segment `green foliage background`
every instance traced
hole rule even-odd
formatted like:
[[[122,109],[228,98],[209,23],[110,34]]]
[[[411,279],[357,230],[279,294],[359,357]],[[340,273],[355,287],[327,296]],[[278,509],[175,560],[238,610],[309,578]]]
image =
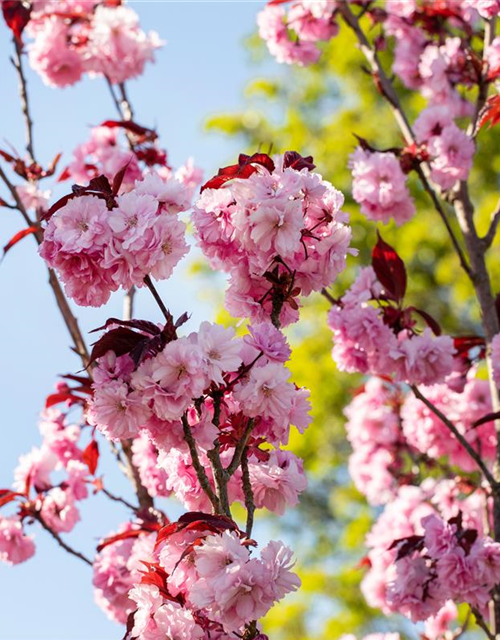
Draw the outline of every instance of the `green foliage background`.
[[[362,378],[339,373],[331,359],[331,334],[326,325],[327,301],[318,296],[312,298],[302,311],[301,322],[288,333],[294,349],[291,368],[295,383],[310,388],[314,422],[305,436],[293,435],[289,446],[304,459],[310,480],[310,487],[297,510],[287,515],[284,522],[275,523],[276,528],[285,526],[300,559],[299,572],[303,581],[303,589],[274,609],[266,619],[265,629],[273,640],[334,640],[345,632],[360,636],[368,632],[397,630],[411,636],[415,633],[402,618],[388,619],[367,607],[358,589],[364,571],[358,566],[363,554],[363,540],[375,514],[352,486],[345,468],[350,449],[345,437],[343,409]],[[333,288],[332,295],[337,296],[352,282],[359,266],[369,264],[371,249],[375,241],[376,225],[366,220],[350,197],[350,173],[347,167],[349,155],[356,147],[355,132],[380,149],[402,145],[402,140],[389,109],[362,68],[363,59],[350,32],[343,27],[339,36],[328,44],[319,63],[308,68],[290,67],[277,69],[276,77],[256,77],[245,89],[245,108],[239,112],[218,114],[206,120],[206,131],[240,138],[242,152],[296,150],[305,155],[313,155],[318,171],[346,195],[346,209],[351,215],[354,235],[353,244],[360,256],[348,258],[348,268]],[[410,186],[417,202],[417,215],[400,229],[392,225],[379,228],[385,240],[394,245],[406,263],[410,276],[408,302],[425,309],[437,318],[446,332],[457,335],[479,331],[477,310],[473,303],[471,287],[462,274],[442,223],[427,197],[412,176]],[[496,204],[500,162],[498,135],[480,135],[480,151],[471,182],[477,205],[480,231],[486,231],[490,212]],[[264,43],[256,35],[249,38],[245,44],[257,68],[267,55]],[[409,94],[399,85],[407,112],[412,121],[424,104],[421,97]],[[500,289],[500,268],[492,270],[496,290]],[[499,257],[497,245],[490,254],[493,266]],[[229,322],[228,315],[221,311],[221,319]]]

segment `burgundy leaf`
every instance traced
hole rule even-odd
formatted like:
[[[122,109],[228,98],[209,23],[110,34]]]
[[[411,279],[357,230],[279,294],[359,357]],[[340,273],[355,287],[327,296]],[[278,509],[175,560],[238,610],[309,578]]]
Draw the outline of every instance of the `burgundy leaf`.
[[[0,490],[0,507],[1,507],[13,501],[17,497],[24,497],[24,494],[12,491],[8,489],[4,489]]]
[[[407,309],[416,313],[422,317],[437,337],[442,333],[439,323],[429,314],[425,311],[412,306]]]
[[[130,120],[124,121],[107,120],[100,125],[101,126],[111,128],[121,128],[131,133],[138,138],[142,142],[157,140],[157,133],[153,130],[142,126]]]
[[[228,181],[236,178],[243,179],[248,178],[257,171],[256,165],[262,166],[270,172],[274,171],[275,167],[273,160],[266,154],[257,153],[250,156],[241,153],[237,164],[221,168],[216,176],[205,183],[201,188],[201,192],[208,188],[217,189],[224,185]]]
[[[148,333],[152,335],[161,335],[161,329],[156,325],[150,321],[142,320],[130,320],[128,321],[115,318],[109,318],[104,325],[91,331],[91,333],[108,329],[109,326],[114,325],[124,326],[137,329],[137,330]]]
[[[397,551],[396,561],[397,561],[407,556],[416,551],[422,551],[424,544],[424,536],[413,535],[405,538],[399,539],[394,541],[389,548],[390,549],[398,547],[398,553]]]
[[[144,336],[125,327],[119,327],[109,331],[93,344],[93,348],[90,357],[89,367],[97,359],[103,356],[109,351],[113,351],[118,356],[124,355],[130,353],[138,344],[144,340]]]
[[[37,225],[33,225],[22,230],[15,234],[7,244],[3,248],[3,253],[2,260],[9,250],[24,238],[36,232],[40,229]]]
[[[387,296],[399,303],[404,297],[406,290],[407,280],[406,271],[404,263],[396,252],[391,246],[384,242],[379,233],[377,233],[378,239],[372,253],[372,265],[376,275],[383,287]]]
[[[485,124],[489,123],[489,128],[495,126],[500,120],[500,95],[494,95],[489,97],[485,105],[481,111],[479,115],[479,119],[477,127],[480,130]]]
[[[82,457],[83,461],[87,466],[91,475],[95,475],[99,459],[99,449],[97,441],[93,439],[86,448],[83,452],[83,456]]]
[[[112,190],[113,195],[116,196],[118,193],[123,181],[125,175],[128,168],[130,164],[131,160],[129,160],[117,173],[113,179]]]
[[[302,157],[298,152],[292,151],[287,151],[284,155],[283,169],[285,169],[289,167],[298,171],[306,167],[311,172],[315,167],[314,161],[312,156]]]
[[[71,172],[69,166],[68,166],[66,167],[65,167],[57,179],[57,182],[62,182],[70,178],[71,176]]]
[[[19,44],[22,42],[21,36],[24,29],[29,21],[32,8],[31,4],[18,0],[2,0],[2,11],[5,22],[14,35]]]

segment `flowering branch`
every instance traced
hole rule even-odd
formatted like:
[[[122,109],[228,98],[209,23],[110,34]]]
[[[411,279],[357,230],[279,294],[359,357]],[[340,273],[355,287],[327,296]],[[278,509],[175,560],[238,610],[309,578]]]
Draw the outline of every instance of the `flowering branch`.
[[[32,515],[41,525],[57,542],[65,551],[78,558],[87,564],[91,566],[93,565],[92,561],[86,557],[83,553],[77,551],[70,546],[45,522],[40,513],[36,513]]]
[[[456,426],[437,407],[424,396],[416,385],[410,385],[411,388],[415,396],[428,407],[430,411],[436,415],[447,427],[452,432],[454,436],[460,443],[475,462],[481,471],[495,493],[498,492],[499,487],[498,483],[480,456],[458,430]]]
[[[356,35],[362,52],[369,63],[381,92],[388,102],[391,108],[396,121],[408,145],[416,145],[416,139],[410,124],[391,81],[385,72],[377,54],[359,24],[359,20],[351,10],[348,2],[341,2],[339,10],[348,25]],[[471,271],[461,246],[455,235],[430,179],[430,167],[423,161],[417,169],[417,173],[425,190],[430,196],[434,205],[446,228],[458,257],[461,267],[471,279]]]

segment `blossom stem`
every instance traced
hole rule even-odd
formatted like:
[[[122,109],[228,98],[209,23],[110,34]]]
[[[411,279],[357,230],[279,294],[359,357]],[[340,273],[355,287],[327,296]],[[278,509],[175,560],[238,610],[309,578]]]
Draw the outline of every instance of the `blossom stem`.
[[[119,496],[117,496],[108,491],[104,486],[101,490],[103,494],[107,496],[110,500],[121,503],[122,504],[128,508],[135,512],[139,509],[138,508],[127,501],[123,498]]]
[[[248,442],[248,440],[255,425],[255,420],[252,418],[248,420],[247,426],[243,435],[239,441],[235,449],[232,460],[226,469],[226,473],[231,477],[235,472],[240,464],[242,457],[244,451]]]

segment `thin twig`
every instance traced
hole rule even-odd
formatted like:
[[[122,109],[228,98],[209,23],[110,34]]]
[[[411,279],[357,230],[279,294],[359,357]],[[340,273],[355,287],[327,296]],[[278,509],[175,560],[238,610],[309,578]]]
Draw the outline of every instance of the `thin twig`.
[[[17,72],[19,83],[19,93],[21,102],[21,106],[25,122],[26,146],[30,162],[34,164],[35,160],[33,133],[33,121],[31,115],[27,89],[27,85],[22,62],[22,46],[14,36],[13,41],[15,49],[15,57],[10,59]]]
[[[495,640],[495,635],[491,633],[491,632],[483,617],[479,611],[475,608],[471,608],[471,610],[474,615],[476,620],[476,624],[485,632],[489,640]]]
[[[435,415],[443,422],[475,462],[492,488],[497,492],[498,484],[490,471],[483,461],[481,457],[474,449],[462,434],[458,430],[454,423],[447,418],[435,405],[424,396],[416,385],[409,385],[415,396],[425,404],[430,410]]]
[[[500,200],[495,209],[491,215],[489,228],[485,236],[480,240],[483,242],[486,249],[490,248],[495,238],[498,227],[500,223]]]
[[[194,469],[201,486],[211,503],[215,513],[221,513],[221,506],[218,497],[214,492],[204,468],[200,461],[196,445],[186,414],[183,414],[182,419],[184,438],[189,448]]]
[[[121,503],[128,508],[135,512],[138,510],[138,507],[133,505],[127,501],[123,498],[115,495],[110,492],[105,488],[103,487],[101,490],[103,494],[113,501]]]
[[[162,300],[151,279],[149,275],[144,278],[144,282],[148,288],[151,292],[154,298],[162,312],[166,320],[169,321],[171,320],[171,315]]]
[[[80,552],[77,551],[70,546],[60,537],[58,533],[53,530],[43,519],[40,513],[35,513],[34,517],[41,525],[58,543],[63,549],[72,555],[78,558],[87,564],[93,567],[93,562]]]

